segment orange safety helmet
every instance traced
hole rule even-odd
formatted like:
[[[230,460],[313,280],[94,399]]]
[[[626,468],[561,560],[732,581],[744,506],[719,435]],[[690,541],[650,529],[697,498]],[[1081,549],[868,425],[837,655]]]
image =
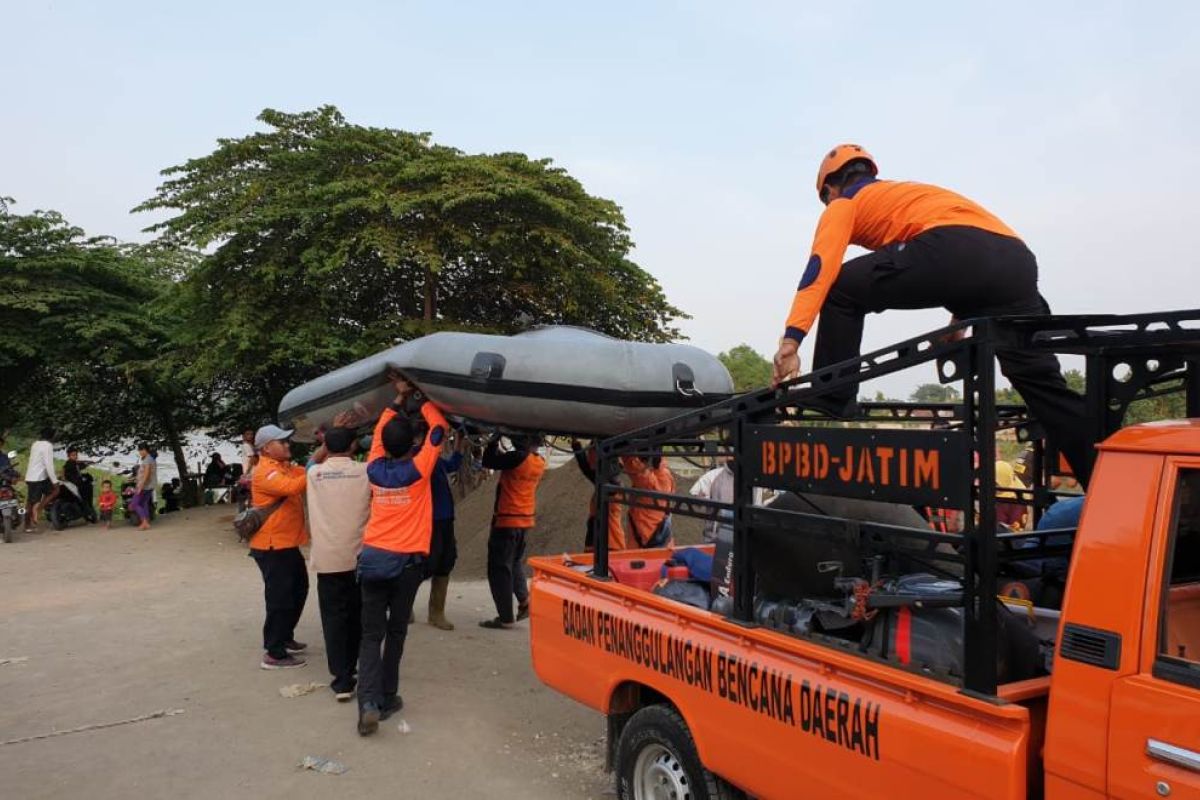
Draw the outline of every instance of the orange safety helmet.
[[[828,152],[821,163],[817,178],[816,187],[819,197],[829,176],[854,160],[866,160],[870,165],[873,176],[878,174],[878,168],[872,156],[862,147],[856,144],[840,144]]]

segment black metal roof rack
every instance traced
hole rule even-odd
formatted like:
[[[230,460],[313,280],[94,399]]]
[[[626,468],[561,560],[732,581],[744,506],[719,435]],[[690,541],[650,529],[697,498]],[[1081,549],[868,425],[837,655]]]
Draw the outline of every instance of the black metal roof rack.
[[[1130,402],[1183,390],[1188,417],[1200,417],[1200,310],[1144,314],[1024,317],[967,320],[802,376],[774,389],[755,390],[598,443],[598,519],[607,519],[607,503],[664,508],[676,514],[713,519],[723,512],[733,515],[735,587],[755,587],[752,549],[756,530],[775,526],[812,536],[853,534],[870,538],[881,546],[900,539],[924,541],[931,547],[956,542],[961,553],[937,553],[928,562],[961,562],[964,617],[964,691],[990,696],[996,694],[997,568],[1013,556],[999,546],[1011,537],[997,533],[995,501],[997,490],[992,462],[997,430],[1014,429],[1019,440],[1034,444],[1034,488],[1017,492],[1018,500],[1039,510],[1053,500],[1045,480],[1058,465],[1058,454],[1044,444],[1044,432],[1023,406],[995,403],[996,350],[1036,350],[1083,356],[1086,367],[1086,396],[1092,441],[1099,442],[1120,427]],[[735,492],[732,504],[636,489],[603,482],[613,459],[631,455],[732,456]],[[750,500],[757,487],[962,510],[966,524],[962,536],[754,506]],[[940,382],[961,385],[961,403],[863,402],[855,419],[836,421],[804,408],[805,402],[830,390],[936,362]],[[754,591],[735,591],[731,620],[754,625]],[[608,537],[597,535],[593,577],[608,580]],[[1021,557],[1070,553],[1068,547],[1041,545]],[[1022,535],[1039,542],[1057,531]]]

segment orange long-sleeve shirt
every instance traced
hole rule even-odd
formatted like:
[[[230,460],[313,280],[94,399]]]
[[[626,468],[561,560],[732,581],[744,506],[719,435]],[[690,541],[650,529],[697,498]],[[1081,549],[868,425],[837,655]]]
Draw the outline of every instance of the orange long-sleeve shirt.
[[[306,472],[303,467],[275,459],[262,454],[252,474],[251,487],[254,508],[265,508],[282,499],[283,503],[270,515],[250,540],[249,547],[255,550],[276,550],[302,546],[308,541],[305,523],[303,497],[307,484]]]
[[[621,457],[622,468],[630,476],[632,488],[650,490],[663,493],[674,493],[676,486],[675,480],[665,460],[661,460],[657,469],[639,457]],[[660,501],[652,508],[633,505],[629,509],[629,520],[635,539],[641,544],[649,541],[667,514],[665,501]]]
[[[818,222],[810,258],[793,300],[786,324],[785,337],[799,342],[811,329],[830,290],[840,272],[845,251],[851,243],[873,250],[908,241],[933,228],[949,226],[969,226],[1018,239],[1016,233],[995,216],[974,202],[949,190],[927,184],[873,180],[850,188],[845,194],[828,205]]]

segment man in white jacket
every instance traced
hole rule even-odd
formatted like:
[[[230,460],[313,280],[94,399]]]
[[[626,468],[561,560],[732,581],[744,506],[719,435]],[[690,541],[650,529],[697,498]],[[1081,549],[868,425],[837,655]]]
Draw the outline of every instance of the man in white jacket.
[[[41,512],[54,488],[56,477],[52,442],[56,432],[50,428],[44,428],[40,434],[40,438],[32,443],[25,478],[28,493],[27,500],[28,512],[25,517],[25,530],[29,531],[38,524]]]
[[[734,477],[729,460],[704,474],[688,489],[690,495],[724,503],[732,503],[734,498]],[[703,534],[705,541],[712,542],[716,540],[719,527],[729,527],[729,522],[712,519],[705,523]],[[756,505],[763,505],[766,498],[764,488],[753,488],[752,503]]]
[[[325,432],[322,448],[316,453],[308,468],[307,491],[307,513],[311,543],[310,564],[317,574],[317,589],[328,668],[332,677],[330,687],[339,703],[349,701],[353,696],[361,633],[361,594],[356,575],[357,558],[362,548],[363,533],[370,514],[371,490],[367,475],[367,464],[352,459],[356,438],[351,428],[335,427]]]

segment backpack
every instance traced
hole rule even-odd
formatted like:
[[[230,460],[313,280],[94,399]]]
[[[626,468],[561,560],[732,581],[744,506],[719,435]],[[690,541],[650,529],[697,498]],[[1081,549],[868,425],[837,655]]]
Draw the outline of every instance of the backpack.
[[[287,498],[280,498],[269,506],[248,508],[242,511],[235,516],[232,524],[240,542],[248,542],[274,512],[284,503]]]

